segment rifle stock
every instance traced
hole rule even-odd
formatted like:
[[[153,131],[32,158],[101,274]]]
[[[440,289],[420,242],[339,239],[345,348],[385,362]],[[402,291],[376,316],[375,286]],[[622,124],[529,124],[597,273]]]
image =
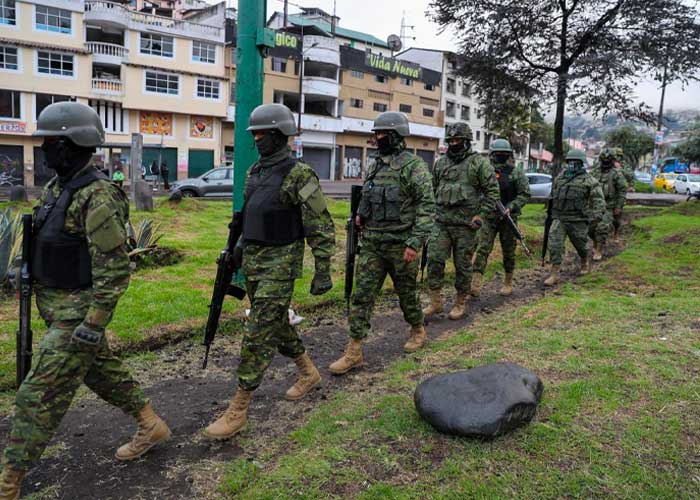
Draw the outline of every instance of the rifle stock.
[[[547,212],[544,229],[543,242],[541,260],[541,265],[544,266],[545,265],[546,255],[548,247],[548,241],[550,233],[552,222],[552,200],[551,197],[547,203]]]
[[[346,241],[345,272],[344,295],[346,303],[346,315],[349,315],[350,303],[353,288],[355,271],[355,263],[359,240],[359,232],[355,222],[359,207],[362,191],[362,185],[353,185],[351,188],[351,209],[346,225]]]
[[[19,318],[19,327],[16,336],[16,383],[18,388],[31,370],[33,334],[31,327],[31,304],[33,289],[31,273],[32,233],[32,215],[26,214],[22,218],[23,230],[22,251],[18,293],[20,305]]]

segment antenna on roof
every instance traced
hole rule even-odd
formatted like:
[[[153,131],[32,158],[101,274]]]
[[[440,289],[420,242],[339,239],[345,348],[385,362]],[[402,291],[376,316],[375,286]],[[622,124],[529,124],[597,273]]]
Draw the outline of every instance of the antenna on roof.
[[[415,30],[415,25],[410,25],[406,24],[406,13],[404,9],[402,16],[400,35],[399,37],[402,42],[404,46],[407,46],[405,42],[408,40],[415,41],[416,37],[413,34]],[[411,33],[409,35],[409,29]]]

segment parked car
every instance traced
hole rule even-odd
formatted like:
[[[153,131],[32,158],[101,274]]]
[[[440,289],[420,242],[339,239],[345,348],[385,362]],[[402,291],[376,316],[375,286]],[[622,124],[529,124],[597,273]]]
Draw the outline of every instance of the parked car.
[[[672,191],[674,182],[678,175],[673,173],[663,173],[658,175],[657,175],[654,181],[654,186],[668,191]]]
[[[215,168],[196,178],[187,179],[173,183],[171,189],[172,193],[179,192],[185,197],[231,196],[233,189],[233,168]]]
[[[548,198],[550,195],[552,187],[552,179],[551,175],[539,173],[527,173],[528,181],[532,197],[539,198]]]
[[[647,184],[651,184],[652,180],[651,175],[648,173],[639,171],[635,171],[634,174],[634,179],[638,182],[639,182]]]
[[[677,178],[674,183],[673,190],[676,193],[691,195],[700,192],[700,174],[680,174]]]

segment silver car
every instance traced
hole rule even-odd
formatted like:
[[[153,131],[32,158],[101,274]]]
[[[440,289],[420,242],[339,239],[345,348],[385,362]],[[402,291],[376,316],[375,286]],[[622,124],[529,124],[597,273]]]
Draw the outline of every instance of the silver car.
[[[172,193],[179,192],[185,197],[232,196],[233,186],[233,168],[215,168],[196,178],[187,179],[173,183],[171,189]]]
[[[552,179],[551,175],[540,173],[527,173],[528,181],[532,198],[548,198],[550,195],[552,187]]]

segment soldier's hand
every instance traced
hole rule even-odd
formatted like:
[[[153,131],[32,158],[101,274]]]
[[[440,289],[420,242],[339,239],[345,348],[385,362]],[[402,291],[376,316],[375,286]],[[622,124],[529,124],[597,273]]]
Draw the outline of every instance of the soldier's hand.
[[[360,229],[362,229],[363,225],[361,216],[360,215],[356,215],[355,220],[355,225]]]
[[[313,278],[311,285],[310,290],[311,295],[322,295],[331,290],[333,285],[331,277],[329,272],[325,271],[316,271]]]
[[[636,192],[635,188],[633,187],[635,186],[629,186],[627,190],[627,192],[632,193]]]
[[[231,262],[234,268],[235,269],[239,269],[242,267],[243,255],[243,248],[237,244],[234,248],[232,252],[232,260]]]
[[[619,217],[622,213],[622,209],[620,208],[615,208],[614,211],[614,215]]]
[[[88,346],[97,346],[100,342],[105,330],[85,323],[82,323],[76,327],[71,338],[71,342]]]
[[[483,225],[483,221],[480,215],[475,215],[471,220],[470,225],[472,229],[478,229]]]
[[[406,247],[405,250],[404,254],[403,259],[405,263],[409,264],[415,261],[417,257],[417,251],[409,247]]]

